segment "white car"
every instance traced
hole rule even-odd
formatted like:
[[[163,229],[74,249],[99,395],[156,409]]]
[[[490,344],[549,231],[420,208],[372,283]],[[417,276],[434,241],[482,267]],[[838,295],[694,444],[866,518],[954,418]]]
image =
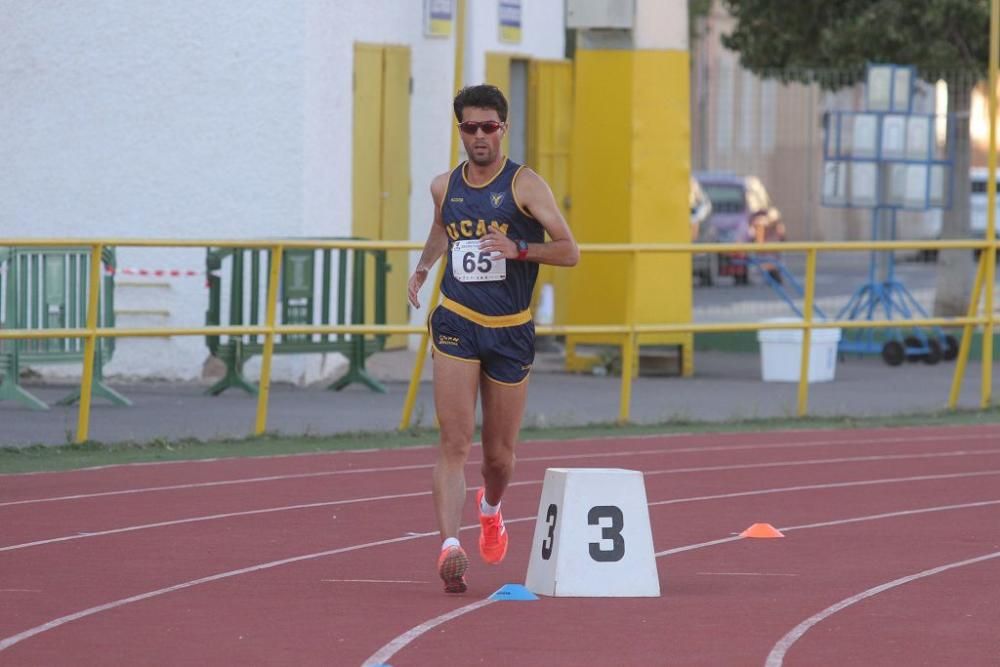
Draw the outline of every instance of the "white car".
[[[972,167],[970,171],[970,233],[975,238],[985,238],[987,223],[987,175],[988,169],[984,167]],[[998,196],[996,203],[996,216],[998,231],[1000,233],[1000,196]],[[1000,169],[996,175],[998,186],[996,191],[1000,194]]]
[[[943,210],[939,208],[933,208],[923,212],[901,211],[898,229],[898,239],[903,240],[935,240],[941,238]],[[987,167],[971,167],[970,174],[969,229],[971,238],[984,239],[987,223]],[[925,260],[934,260],[938,254],[936,250],[920,251],[918,258]],[[997,197],[997,236],[1000,237],[1000,197]],[[1000,169],[998,171],[997,179],[998,185],[997,190],[1000,195]],[[977,250],[974,254],[978,258],[979,254]]]

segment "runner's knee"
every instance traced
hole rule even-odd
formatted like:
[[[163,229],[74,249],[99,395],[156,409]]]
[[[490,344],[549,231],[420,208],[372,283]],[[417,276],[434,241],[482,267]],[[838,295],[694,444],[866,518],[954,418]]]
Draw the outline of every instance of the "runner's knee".
[[[482,466],[482,471],[484,474],[491,473],[502,473],[513,469],[515,462],[515,456],[512,447],[492,448],[488,448],[484,447]]]
[[[467,434],[462,432],[452,432],[448,433],[442,432],[440,446],[440,455],[441,459],[449,463],[458,464],[464,464],[471,447],[471,433]]]

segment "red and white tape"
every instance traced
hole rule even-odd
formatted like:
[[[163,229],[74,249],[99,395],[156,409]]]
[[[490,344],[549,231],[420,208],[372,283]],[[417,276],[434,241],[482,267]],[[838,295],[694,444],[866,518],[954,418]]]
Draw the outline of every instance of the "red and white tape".
[[[116,269],[108,267],[105,272],[110,275],[123,275],[153,277],[197,277],[205,275],[205,271],[201,271],[186,269],[152,269],[125,267],[120,267]]]

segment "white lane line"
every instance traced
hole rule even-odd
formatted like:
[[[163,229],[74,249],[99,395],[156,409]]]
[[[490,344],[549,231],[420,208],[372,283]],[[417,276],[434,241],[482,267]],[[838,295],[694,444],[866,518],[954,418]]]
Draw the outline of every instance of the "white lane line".
[[[320,582],[337,583],[379,583],[402,584],[428,584],[433,582],[422,580],[403,580],[381,579],[321,579]]]
[[[371,656],[363,663],[363,667],[374,667],[383,664],[396,653],[417,638],[436,627],[465,614],[482,608],[496,601],[489,596],[474,603],[469,604],[438,616],[400,635],[384,646]]]
[[[780,487],[722,494],[717,494],[678,499],[648,502],[649,507],[656,506],[710,500],[793,492],[807,490],[842,488],[923,481],[928,481],[988,476],[1000,474],[1000,470],[986,470],[964,473],[953,473],[892,478],[882,478],[856,481]]]
[[[102,531],[86,532],[30,542],[0,547],[0,552],[12,551],[27,548],[80,539],[125,533],[143,530],[200,522],[287,511],[299,510],[386,500],[391,500],[421,496],[430,495],[429,491],[417,492],[311,503],[201,516],[124,527]],[[409,533],[413,535],[423,535],[419,533]]]
[[[993,552],[985,555],[936,567],[891,581],[869,589],[841,601],[808,618],[791,630],[776,643],[767,657],[764,667],[781,667],[786,653],[806,632],[819,623],[840,611],[857,603],[891,589],[919,579],[936,575],[949,570],[983,562],[1000,556],[1000,552]]]
[[[378,501],[417,497],[430,495],[430,491],[417,492],[310,503],[193,517],[98,531],[79,532],[75,534],[0,547],[0,553],[10,551],[87,538],[118,534],[206,521],[219,520],[263,514]],[[800,491],[883,484],[990,476],[1000,474],[1000,469],[971,472],[902,477],[773,488],[650,502],[650,506],[674,504],[719,499]],[[524,486],[541,484],[543,480],[521,480],[509,486]],[[712,471],[740,469],[744,466],[711,467]],[[659,471],[655,473],[703,471],[699,469],[685,468],[672,471]],[[803,461],[792,461],[787,465],[802,465]],[[829,462],[825,458],[817,463]],[[467,493],[473,493],[475,489],[470,489]],[[406,533],[410,535],[417,535],[420,533]]]
[[[26,639],[76,620],[132,603],[200,585],[245,574],[253,573],[281,566],[313,559],[416,539],[436,535],[437,531],[416,535],[388,539],[278,560],[213,575],[121,599],[57,618],[14,635],[0,640],[0,652]]]
[[[793,449],[842,445],[868,445],[947,441],[949,443],[969,440],[976,441],[982,440],[988,436],[979,434],[946,438],[939,436],[926,436],[879,438],[858,440],[852,439],[834,439],[801,443],[766,443],[743,445],[699,447],[695,446],[682,448],[638,450],[528,457],[518,456],[520,462],[579,460],[687,453],[745,451],[776,449]],[[1,502],[0,508],[29,504],[75,500],[142,493],[212,487],[341,475],[407,471],[433,468],[435,463],[373,467],[223,480],[208,482],[148,487]],[[467,466],[479,466],[481,461],[468,461]],[[981,450],[985,453],[999,450]]]
[[[749,576],[772,577],[796,577],[801,575],[794,573],[769,573],[747,572],[696,572],[695,575],[712,576]]]
[[[191,587],[245,574],[253,573],[285,565],[370,548],[438,535],[437,531],[433,531],[383,540],[288,558],[221,573],[117,600],[57,618],[19,633],[0,640],[0,652],[24,640],[73,621],[133,603]],[[844,519],[781,529],[785,530],[804,529],[861,521],[865,521],[930,512],[1000,504],[1000,499],[962,505],[951,505]],[[674,548],[654,554],[658,557],[730,542],[744,538],[735,536],[716,540]],[[535,515],[504,520],[508,524],[537,520]],[[446,621],[473,610],[466,607],[455,609]],[[474,525],[461,526],[460,530],[468,530],[479,527],[478,522]],[[480,601],[479,606],[484,606],[485,601]],[[408,641],[418,638],[418,633]]]
[[[164,491],[226,486],[253,483],[320,477],[335,475],[352,474],[371,472],[388,472],[414,470],[427,468],[433,465],[415,465],[397,466],[381,468],[373,468],[278,475],[207,482],[170,485],[81,494],[3,502],[0,507],[83,499]]]
[[[936,507],[876,514],[847,519],[783,527],[778,530],[787,531],[819,528],[858,522],[877,520],[885,518],[906,516],[961,509],[965,509],[990,506],[1000,503],[1000,501],[983,501],[981,502],[936,506]]]
[[[953,457],[991,455],[1000,454],[1000,449],[990,449],[988,450],[963,450],[922,454],[879,455],[820,459],[809,459],[801,460],[730,465],[726,466],[705,466],[644,471],[644,476],[698,472],[708,472],[728,470],[755,469],[778,467],[788,467],[822,465],[842,463],[946,458]]]
[[[935,507],[834,520],[818,523],[792,527],[781,527],[779,531],[800,530],[858,522],[885,519],[894,517],[949,510],[972,508],[993,505],[1000,505],[1000,499],[973,503]],[[377,655],[382,663],[410,643],[420,637],[426,630],[420,625],[402,634],[380,649],[363,663],[363,667],[369,667],[380,663],[372,661]],[[657,558],[746,539],[738,535],[700,543],[677,547],[656,553]],[[482,606],[482,601],[458,608],[450,613],[447,621],[475,610]],[[393,652],[388,652],[389,646],[393,646]],[[434,624],[439,626],[442,621]]]

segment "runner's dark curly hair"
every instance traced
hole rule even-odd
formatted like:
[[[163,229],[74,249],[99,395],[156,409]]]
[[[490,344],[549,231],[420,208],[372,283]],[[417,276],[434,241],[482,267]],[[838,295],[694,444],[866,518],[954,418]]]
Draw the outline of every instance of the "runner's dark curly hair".
[[[492,109],[497,111],[501,122],[506,122],[508,111],[508,103],[500,89],[495,86],[486,84],[468,86],[461,89],[454,99],[453,106],[455,115],[458,122],[463,120],[462,114],[465,107],[472,107]]]

